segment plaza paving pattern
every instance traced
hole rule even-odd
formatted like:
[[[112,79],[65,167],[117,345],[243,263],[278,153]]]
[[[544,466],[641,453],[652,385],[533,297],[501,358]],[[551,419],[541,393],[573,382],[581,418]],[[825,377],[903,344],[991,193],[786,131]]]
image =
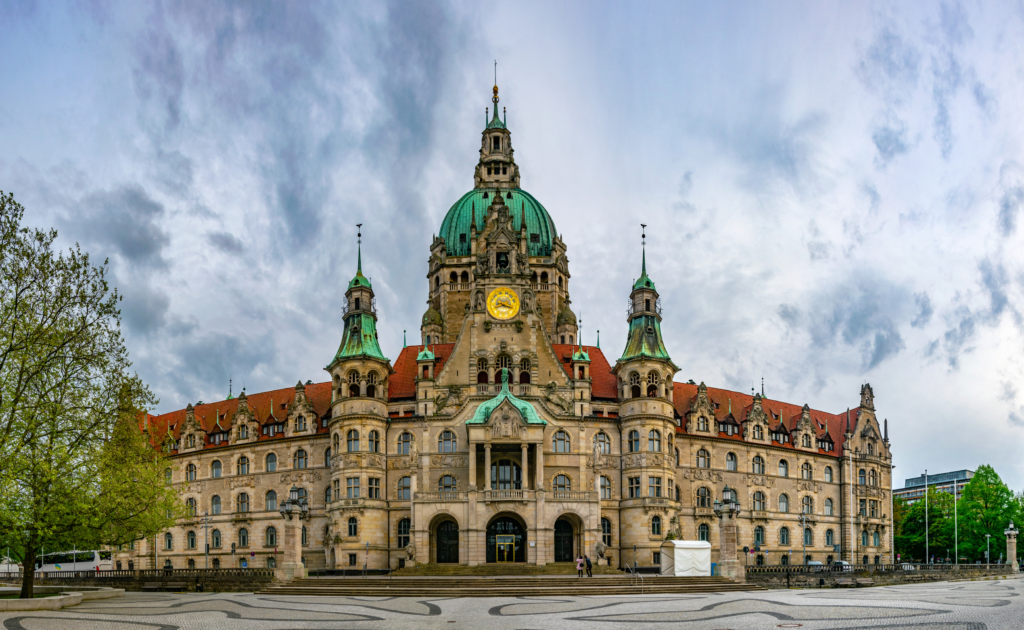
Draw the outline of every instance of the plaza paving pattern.
[[[231,593],[213,594],[129,593],[124,598],[92,601],[61,611],[0,613],[0,622],[6,630],[121,630],[131,628],[161,630],[222,629],[375,629],[396,630],[406,628],[494,628],[522,630],[620,628],[766,629],[773,628],[880,628],[906,630],[984,630],[1024,628],[1024,579],[939,583],[842,590],[786,590],[665,596],[640,596],[430,599],[400,598],[276,596]]]

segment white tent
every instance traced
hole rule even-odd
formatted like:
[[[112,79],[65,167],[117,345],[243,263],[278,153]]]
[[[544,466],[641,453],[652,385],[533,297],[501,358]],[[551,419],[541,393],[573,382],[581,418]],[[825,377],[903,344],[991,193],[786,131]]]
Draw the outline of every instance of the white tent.
[[[711,576],[711,546],[709,542],[699,541],[670,540],[663,543],[661,547],[661,575],[680,576]]]

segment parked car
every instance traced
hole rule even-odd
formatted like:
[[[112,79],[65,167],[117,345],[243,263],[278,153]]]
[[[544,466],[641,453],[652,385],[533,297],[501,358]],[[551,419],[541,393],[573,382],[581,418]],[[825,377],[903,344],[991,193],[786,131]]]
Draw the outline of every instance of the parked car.
[[[848,562],[840,560],[832,562],[832,571],[852,571],[852,565]]]
[[[807,561],[806,565],[809,571],[823,571],[827,570],[822,562],[818,561]]]
[[[917,569],[916,565],[908,563],[902,563],[899,565],[899,569],[904,571],[908,571],[917,570]]]

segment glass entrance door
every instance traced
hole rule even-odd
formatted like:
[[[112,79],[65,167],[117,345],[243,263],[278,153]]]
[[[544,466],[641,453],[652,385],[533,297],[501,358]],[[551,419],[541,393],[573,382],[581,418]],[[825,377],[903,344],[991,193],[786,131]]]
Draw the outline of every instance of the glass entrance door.
[[[447,521],[440,524],[437,529],[436,541],[437,549],[436,561],[439,563],[459,563],[459,536],[458,525],[452,521]]]
[[[515,562],[515,536],[509,535],[498,535],[496,538],[496,562]]]

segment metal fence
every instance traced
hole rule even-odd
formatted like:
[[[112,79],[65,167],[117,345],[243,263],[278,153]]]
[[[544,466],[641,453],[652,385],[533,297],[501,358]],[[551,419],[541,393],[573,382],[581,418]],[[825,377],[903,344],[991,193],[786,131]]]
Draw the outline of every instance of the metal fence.
[[[136,579],[173,577],[206,579],[227,578],[274,578],[274,569],[264,568],[223,568],[221,569],[158,569],[79,571],[36,571],[36,577],[43,579],[73,579],[138,578]],[[4,573],[0,572],[0,579],[21,580],[23,576],[21,572],[12,572]]]
[[[790,574],[839,573],[845,572],[862,573],[910,573],[914,572],[947,573],[970,571],[989,571],[1002,569],[1009,570],[1010,564],[947,564],[897,563],[895,564],[872,564],[790,565],[755,565],[746,567],[746,574],[769,574],[773,573]]]

